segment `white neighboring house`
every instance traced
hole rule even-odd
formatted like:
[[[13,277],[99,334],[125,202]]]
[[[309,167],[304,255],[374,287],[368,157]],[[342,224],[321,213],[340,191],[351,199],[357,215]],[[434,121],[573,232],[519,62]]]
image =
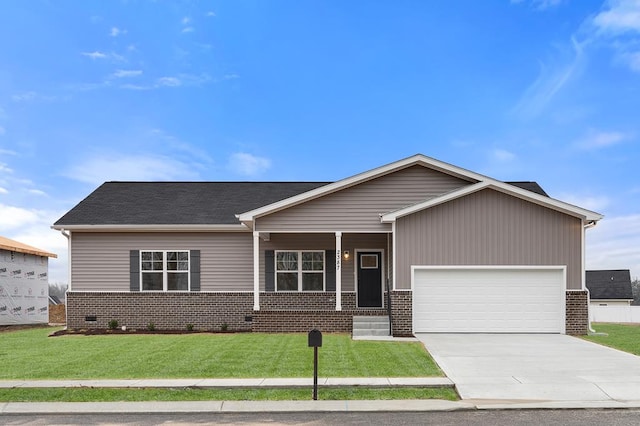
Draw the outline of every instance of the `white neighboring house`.
[[[629,306],[633,300],[630,272],[629,270],[594,270],[590,271],[586,271],[586,285],[590,293],[590,306]]]
[[[57,258],[55,254],[0,236],[0,325],[8,325],[48,323],[48,258]]]

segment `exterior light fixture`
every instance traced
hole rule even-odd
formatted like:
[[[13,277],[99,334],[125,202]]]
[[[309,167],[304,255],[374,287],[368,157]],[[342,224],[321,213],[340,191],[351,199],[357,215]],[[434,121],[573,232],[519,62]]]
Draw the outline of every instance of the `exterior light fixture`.
[[[343,256],[345,260],[348,260],[350,258],[350,254],[349,250],[344,250],[343,252]]]

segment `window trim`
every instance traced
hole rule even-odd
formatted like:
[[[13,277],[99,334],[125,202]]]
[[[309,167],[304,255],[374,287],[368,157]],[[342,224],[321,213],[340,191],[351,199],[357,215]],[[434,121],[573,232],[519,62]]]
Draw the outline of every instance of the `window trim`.
[[[191,292],[191,272],[192,268],[191,263],[192,259],[191,250],[179,249],[157,250],[159,249],[140,249],[139,252],[139,291],[149,293],[157,292],[155,293],[168,292],[174,293],[183,292]],[[146,271],[142,268],[143,258],[143,253],[152,253],[155,252],[162,252],[163,261],[163,267],[162,271],[163,281],[163,290],[145,290],[143,287],[143,279],[145,273],[154,272],[160,272],[158,271]],[[188,257],[187,262],[187,270],[175,270],[170,271],[167,269],[168,259],[167,252],[183,253],[187,253]],[[187,275],[187,283],[188,285],[186,290],[168,290],[168,273],[183,273]]]
[[[284,293],[301,293],[322,292],[326,292],[326,254],[325,250],[274,250],[274,291]],[[302,253],[322,253],[322,258],[323,266],[322,270],[302,270]],[[298,259],[298,268],[296,271],[290,270],[285,270],[279,271],[277,262],[278,258],[278,253],[297,253]],[[278,290],[278,273],[292,273],[296,272],[298,276],[298,286],[297,290]],[[322,290],[303,290],[303,273],[307,273],[322,274]]]

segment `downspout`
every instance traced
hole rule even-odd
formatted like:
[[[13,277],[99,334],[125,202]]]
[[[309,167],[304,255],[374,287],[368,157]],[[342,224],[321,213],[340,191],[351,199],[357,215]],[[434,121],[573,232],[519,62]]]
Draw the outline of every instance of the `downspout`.
[[[595,227],[597,222],[595,221],[591,221],[585,225],[583,225],[583,229],[581,241],[582,257],[582,275],[581,279],[582,283],[582,290],[587,291],[587,303],[588,325],[588,333],[596,333],[596,331],[592,328],[591,323],[591,313],[590,294],[589,290],[586,286],[586,249],[585,251],[586,230]]]
[[[60,233],[67,239],[68,243],[68,282],[67,291],[71,290],[71,239],[71,235],[69,231],[65,231],[64,229],[60,229]]]
[[[390,247],[389,235],[387,232],[387,251],[386,249],[387,256],[387,260],[386,264],[387,268],[386,274],[386,278],[387,304],[387,310],[389,321],[389,336],[393,336],[393,325],[391,299],[391,292],[389,276],[390,268],[390,262],[391,258]]]
[[[72,272],[71,269],[71,231],[65,231],[64,229],[60,229],[60,233],[67,239],[68,243],[68,284],[67,289],[65,293],[65,324],[68,324],[68,314],[67,297],[66,293],[68,293],[71,289],[72,284],[71,281]]]

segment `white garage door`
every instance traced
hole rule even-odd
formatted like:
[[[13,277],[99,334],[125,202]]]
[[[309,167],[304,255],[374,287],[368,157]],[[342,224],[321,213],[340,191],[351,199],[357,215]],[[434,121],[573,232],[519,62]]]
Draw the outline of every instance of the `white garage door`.
[[[565,333],[565,267],[427,267],[413,266],[412,270],[413,278],[413,322],[414,332],[524,333]]]

